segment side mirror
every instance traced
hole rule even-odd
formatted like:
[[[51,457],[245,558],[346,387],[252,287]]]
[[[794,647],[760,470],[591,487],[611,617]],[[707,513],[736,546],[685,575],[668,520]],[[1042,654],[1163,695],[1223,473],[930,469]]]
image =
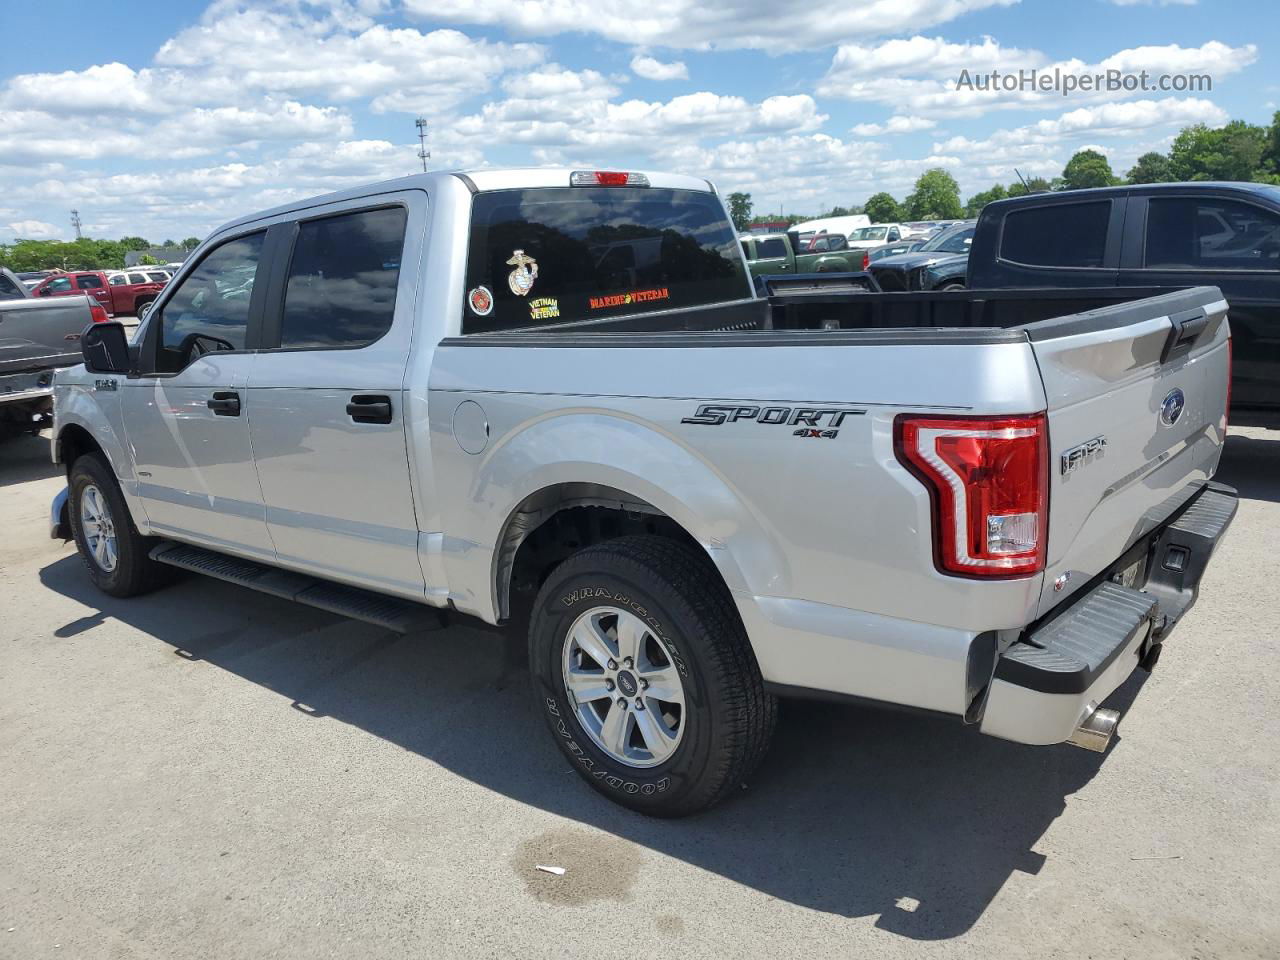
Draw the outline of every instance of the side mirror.
[[[52,289],[47,287],[38,291],[38,296],[45,297],[52,295]]]
[[[123,325],[118,321],[93,323],[86,327],[81,336],[81,347],[86,369],[92,373],[103,373],[126,374],[130,371],[131,361],[127,338]]]

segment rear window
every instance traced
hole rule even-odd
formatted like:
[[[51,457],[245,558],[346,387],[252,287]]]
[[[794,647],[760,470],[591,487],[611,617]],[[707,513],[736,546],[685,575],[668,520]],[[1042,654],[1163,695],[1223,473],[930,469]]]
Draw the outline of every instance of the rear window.
[[[99,277],[92,275],[80,275],[76,277],[76,284],[79,289],[93,289],[100,288],[104,285]]]
[[[463,326],[464,334],[596,320],[739,300],[752,296],[735,232],[716,195],[697,191],[609,187],[601,188],[543,188],[481,193],[474,198],[467,270]]]
[[[1111,200],[1093,202],[1051,205],[1014,211],[1006,215],[1001,240],[1001,258],[1012,262],[1031,265],[1057,267],[1102,267],[1111,210]]]

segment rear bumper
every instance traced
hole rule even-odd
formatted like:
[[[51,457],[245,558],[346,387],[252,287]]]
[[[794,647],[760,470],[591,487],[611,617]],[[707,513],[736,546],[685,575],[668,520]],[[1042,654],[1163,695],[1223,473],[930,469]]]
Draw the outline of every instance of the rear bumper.
[[[981,732],[1024,744],[1051,744],[1069,740],[1078,725],[1121,684],[1197,600],[1201,578],[1216,547],[1232,522],[1239,501],[1235,489],[1210,482],[1172,521],[1153,534],[1141,587],[1131,587],[1108,581],[1101,582],[1010,646],[998,659],[981,722]]]

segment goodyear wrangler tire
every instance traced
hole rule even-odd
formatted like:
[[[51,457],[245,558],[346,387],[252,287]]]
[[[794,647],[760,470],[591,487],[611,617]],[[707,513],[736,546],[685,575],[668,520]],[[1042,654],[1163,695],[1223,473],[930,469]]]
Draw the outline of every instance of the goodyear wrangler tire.
[[[743,782],[765,753],[776,719],[776,700],[764,690],[759,668],[730,595],[707,558],[679,542],[655,536],[631,536],[588,547],[563,562],[544,583],[535,602],[529,633],[530,666],[536,699],[557,744],[581,776],[599,792],[625,806],[654,816],[684,816],[712,807]]]

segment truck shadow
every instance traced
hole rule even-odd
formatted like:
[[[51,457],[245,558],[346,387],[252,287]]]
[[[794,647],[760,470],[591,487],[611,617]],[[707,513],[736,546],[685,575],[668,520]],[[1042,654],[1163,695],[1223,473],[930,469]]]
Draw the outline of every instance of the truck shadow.
[[[776,741],[762,768],[735,798],[711,812],[681,821],[656,821],[616,807],[580,782],[556,750],[529,695],[527,673],[512,669],[506,650],[522,648],[523,640],[493,629],[457,626],[430,634],[402,637],[215,581],[193,578],[131,602],[115,600],[95,591],[74,554],[41,570],[44,586],[101,612],[59,628],[68,634],[91,628],[104,617],[116,618],[157,639],[186,661],[203,661],[282,695],[288,708],[322,723],[327,718],[357,727],[512,799],[565,816],[794,904],[847,917],[876,916],[878,927],[908,938],[933,941],[958,936],[974,925],[1014,871],[1036,874],[1045,859],[1033,849],[1074,793],[1088,784],[1105,758],[1068,747],[1030,748],[983,737],[955,720],[841,705],[784,701]],[[1142,680],[1135,678],[1108,703],[1124,709],[1136,695]]]
[[[63,469],[52,462],[49,436],[47,432],[38,436],[26,435],[0,441],[0,488],[52,477],[59,475]]]
[[[1265,437],[1236,434],[1227,437],[1219,470],[1214,479],[1236,487],[1242,498],[1280,502],[1280,432],[1269,431]]]

